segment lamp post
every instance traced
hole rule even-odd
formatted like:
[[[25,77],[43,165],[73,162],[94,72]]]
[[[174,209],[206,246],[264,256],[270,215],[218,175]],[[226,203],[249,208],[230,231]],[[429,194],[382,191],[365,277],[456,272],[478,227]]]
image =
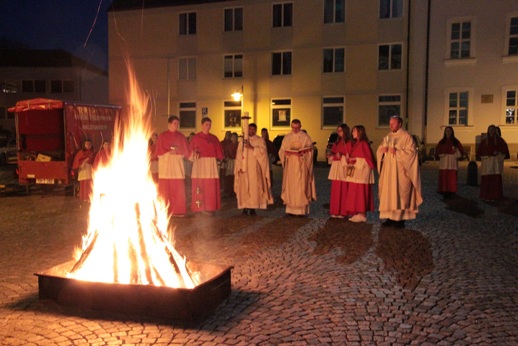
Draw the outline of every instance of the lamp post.
[[[241,86],[241,90],[236,92],[231,95],[235,101],[241,101],[241,112],[240,116],[243,135],[242,153],[243,161],[246,162],[247,158],[247,150],[245,150],[245,145],[248,144],[249,135],[248,134],[249,118],[248,112],[244,114],[244,98],[243,91],[245,87]],[[241,168],[242,172],[246,172],[246,164]]]

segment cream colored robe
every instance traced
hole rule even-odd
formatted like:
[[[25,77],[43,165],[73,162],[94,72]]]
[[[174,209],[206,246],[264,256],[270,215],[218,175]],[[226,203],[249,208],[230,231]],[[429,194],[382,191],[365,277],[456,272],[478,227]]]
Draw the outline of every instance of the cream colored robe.
[[[310,137],[305,132],[301,131],[296,134],[291,132],[284,137],[279,151],[279,155],[283,168],[283,179],[281,197],[286,207],[286,213],[297,215],[307,215],[310,211],[309,205],[311,201],[316,200],[316,194],[314,177],[313,172],[313,143]],[[290,151],[296,151],[300,149],[300,153],[290,153]]]
[[[387,218],[396,221],[414,219],[418,211],[418,206],[423,203],[421,192],[421,185],[417,151],[411,135],[403,129],[399,129],[396,133],[389,133],[377,150],[377,157],[379,177],[379,203],[380,218]],[[382,149],[384,145],[397,148],[395,154],[388,152],[383,154]]]
[[[239,209],[266,209],[268,204],[273,204],[273,200],[271,192],[270,172],[267,149],[263,138],[256,135],[248,138],[249,143],[254,149],[245,149],[248,155],[243,155],[243,141],[239,142],[238,149],[234,163],[234,190],[236,194]]]

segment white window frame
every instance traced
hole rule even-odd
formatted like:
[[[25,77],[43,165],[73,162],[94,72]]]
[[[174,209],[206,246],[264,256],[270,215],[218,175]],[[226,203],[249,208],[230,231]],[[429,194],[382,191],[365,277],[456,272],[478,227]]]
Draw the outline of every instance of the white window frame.
[[[335,129],[339,125],[345,121],[345,96],[341,95],[335,96],[322,96],[322,117],[321,121],[322,125],[322,129],[330,128]],[[326,123],[326,108],[341,108],[341,118],[336,124]],[[340,100],[342,102],[336,102]]]
[[[323,20],[324,24],[332,24],[343,23],[345,22],[346,12],[346,1],[348,0],[324,0],[324,6]],[[341,18],[337,19],[337,16],[340,12],[337,5],[338,2],[341,2],[343,7],[343,18]],[[332,14],[332,20],[328,21],[326,19],[326,15],[327,13]],[[330,6],[330,8],[327,7]]]
[[[474,92],[473,88],[464,88],[461,87],[457,88],[451,88],[445,90],[444,99],[445,110],[444,115],[444,122],[445,126],[460,127],[473,126],[473,104]],[[450,106],[450,96],[453,92],[458,95],[461,93],[467,93],[468,99],[466,107],[460,105],[454,106]],[[466,109],[466,115],[467,117],[466,124],[459,124],[459,111],[464,110],[462,109]],[[451,110],[457,110],[456,120],[456,124],[450,124],[449,118],[450,120],[449,114]],[[459,98],[457,95],[457,101]]]
[[[288,76],[293,74],[293,52],[288,50],[289,51],[273,51],[271,54],[271,75],[274,76]],[[280,64],[280,73],[277,73],[275,75],[273,69],[274,65],[274,55],[278,55],[276,54],[280,54],[281,61]],[[289,52],[290,56],[290,60],[289,73],[284,71],[284,54]]]
[[[178,60],[178,80],[196,80],[196,70],[197,64],[196,57],[191,56],[187,56],[185,57],[179,57]],[[182,67],[184,67],[185,73],[183,73]]]
[[[405,1],[403,0],[379,0],[378,5],[378,17],[380,20],[399,19],[404,17],[404,11]],[[389,12],[389,13],[388,17],[381,17],[382,2],[388,2]],[[396,2],[400,4],[401,9],[401,13],[399,15],[394,13],[394,6]]]
[[[502,96],[503,102],[502,109],[503,119],[501,119],[501,124],[512,126],[518,126],[518,86],[513,87],[507,87],[503,89]],[[513,114],[512,115],[513,122],[508,122],[509,117],[508,112],[512,109]],[[514,92],[514,99],[510,99],[508,96],[508,92]],[[508,101],[512,101],[514,103],[509,105]]]
[[[282,128],[290,128],[291,124],[292,116],[291,118],[292,112],[292,99],[287,97],[286,98],[281,97],[277,98],[271,98],[271,128],[279,129]]]
[[[345,68],[346,56],[345,47],[325,47],[327,48],[323,48],[322,53],[323,62],[322,63],[322,72],[325,73],[341,73],[345,72]],[[330,71],[326,71],[325,69],[326,65],[325,54],[326,51],[332,51],[333,55],[332,62],[332,70]],[[337,51],[342,49],[343,53],[343,68],[341,71],[337,71]]]
[[[242,53],[237,54],[225,54],[223,58],[224,72],[224,78],[239,78],[243,77],[243,65],[244,57]]]
[[[224,11],[224,26],[223,30],[226,32],[241,31],[243,30],[244,22],[244,14],[243,7],[232,7],[230,8],[225,8]],[[240,28],[235,28],[238,26],[236,20],[236,10],[240,10],[241,12],[241,19]],[[231,28],[227,30],[226,24],[227,14],[227,13],[231,13]],[[229,11],[231,12],[226,12]]]
[[[294,3],[292,2],[279,2],[277,3],[273,3],[272,6],[272,28],[292,27],[293,25],[293,19]],[[280,25],[275,25],[274,19],[275,11],[275,7],[277,6],[281,6],[281,21]],[[287,5],[291,5],[291,14],[290,23],[287,23],[285,19],[285,15],[286,7]]]
[[[178,32],[179,36],[182,36],[195,35],[197,31],[197,13],[194,11],[191,11],[187,12],[180,12],[178,15]],[[189,18],[191,14],[194,14],[195,21],[194,32],[191,32],[190,27],[190,18]],[[185,28],[182,27],[182,21],[181,17],[185,15]]]
[[[404,65],[403,57],[404,59],[403,52],[403,44],[400,42],[396,42],[392,43],[388,43],[380,44],[378,46],[378,71],[402,70],[402,69]],[[388,58],[387,68],[380,68],[380,48],[387,46],[388,46],[389,49]],[[396,45],[400,47],[400,64],[399,68],[392,68],[392,62],[394,58],[394,54],[393,51]]]
[[[223,102],[223,128],[227,130],[233,130],[240,129],[241,125],[241,115],[243,98],[237,101],[233,100],[227,100]]]
[[[471,17],[462,17],[460,18],[451,18],[447,20],[446,37],[445,61],[446,65],[461,64],[474,64],[476,55],[476,32],[477,22],[475,18]],[[451,57],[451,47],[452,41],[451,37],[452,33],[452,28],[453,24],[465,23],[470,22],[470,39],[469,37],[470,52],[469,57]],[[464,40],[460,39],[455,41],[461,42]]]
[[[512,29],[517,30],[516,28],[512,27],[511,23],[512,19],[518,20],[518,10],[517,12],[513,12],[506,15],[506,26],[504,47],[503,58],[503,62],[518,62],[518,51],[514,54],[509,54],[510,42],[511,39],[515,39],[518,40],[518,31],[514,34],[510,33]]]
[[[403,96],[400,94],[395,93],[393,94],[379,94],[378,97],[377,127],[384,128],[389,128],[389,121],[391,116],[398,115],[402,117],[401,110],[402,112]],[[393,107],[396,106],[400,109],[396,112],[390,112],[389,116],[386,124],[382,124],[380,120],[382,115],[380,111],[382,107]],[[381,100],[385,97],[390,98],[400,98],[397,100]]]

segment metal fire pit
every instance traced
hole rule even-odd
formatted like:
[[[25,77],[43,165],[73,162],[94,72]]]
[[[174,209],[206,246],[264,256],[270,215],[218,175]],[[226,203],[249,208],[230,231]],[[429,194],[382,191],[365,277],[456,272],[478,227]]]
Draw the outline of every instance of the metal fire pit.
[[[38,277],[39,299],[50,299],[61,305],[86,309],[133,314],[141,316],[155,317],[189,323],[201,321],[213,313],[218,306],[228,297],[231,291],[231,267],[226,267],[209,264],[201,264],[189,263],[189,268],[200,273],[200,284],[193,289],[162,287],[146,285],[103,283],[85,281],[64,277],[65,273],[73,267],[74,260],[54,267],[42,273],[34,273]]]

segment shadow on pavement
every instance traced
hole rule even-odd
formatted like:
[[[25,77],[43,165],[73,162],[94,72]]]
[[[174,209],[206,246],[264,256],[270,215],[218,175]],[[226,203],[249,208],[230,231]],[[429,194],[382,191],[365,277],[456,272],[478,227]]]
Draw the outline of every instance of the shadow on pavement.
[[[447,205],[446,209],[456,212],[464,214],[474,218],[480,217],[484,214],[484,210],[478,207],[478,202],[463,197],[458,195],[456,195],[447,199],[443,199],[443,202]]]

